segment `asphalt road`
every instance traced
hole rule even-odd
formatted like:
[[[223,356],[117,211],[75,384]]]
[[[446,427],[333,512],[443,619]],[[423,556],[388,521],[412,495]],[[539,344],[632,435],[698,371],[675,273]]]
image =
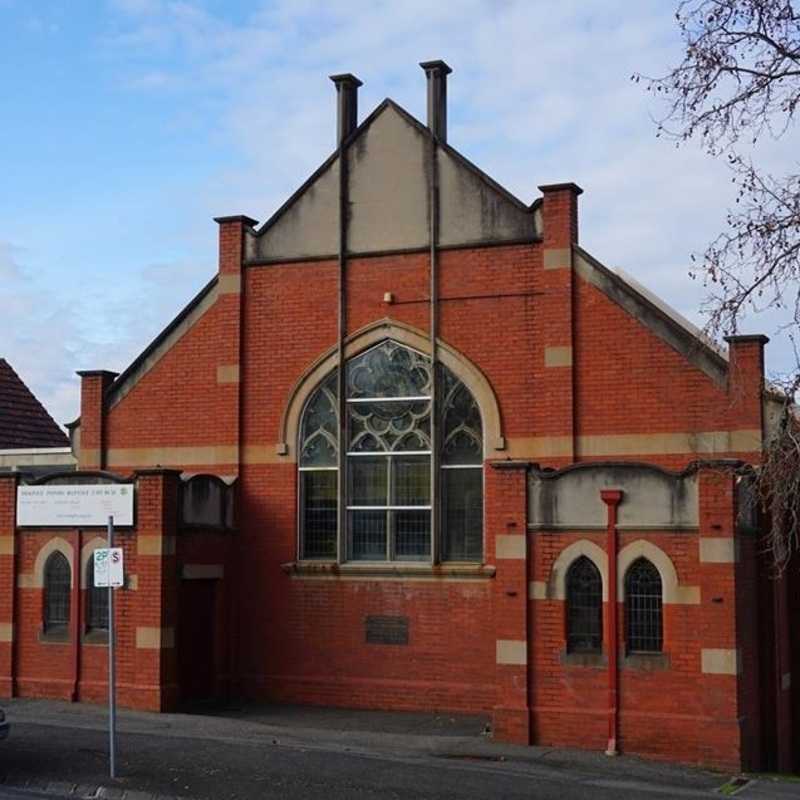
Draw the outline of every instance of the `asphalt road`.
[[[524,798],[528,800],[646,800],[720,797],[714,791],[732,776],[625,756],[609,759],[601,753],[494,743],[481,734],[486,721],[480,718],[277,706],[210,709],[198,714],[155,714],[121,711],[118,747],[118,782],[108,779],[106,712],[101,707],[52,701],[12,700],[5,707],[13,726],[10,738],[0,744],[0,798],[65,797],[78,784],[70,799],[94,794],[101,786],[131,791],[130,800],[183,797],[201,800],[236,800],[247,798],[300,798],[304,800],[446,798]],[[744,789],[739,798],[800,798],[800,783],[774,783],[765,777]],[[40,790],[49,784],[47,795],[23,793],[17,787]]]
[[[219,800],[246,798],[306,798],[310,800],[393,798],[518,798],[528,800],[619,800],[666,797],[713,798],[708,779],[697,785],[667,785],[619,774],[597,774],[560,768],[557,763],[544,764],[472,758],[360,752],[344,752],[324,743],[284,744],[276,740],[249,739],[226,741],[126,733],[119,737],[119,782],[113,783],[106,778],[106,735],[103,731],[16,723],[12,736],[0,747],[0,770],[8,774],[8,783],[17,784],[30,777],[88,784],[101,783],[167,795]]]

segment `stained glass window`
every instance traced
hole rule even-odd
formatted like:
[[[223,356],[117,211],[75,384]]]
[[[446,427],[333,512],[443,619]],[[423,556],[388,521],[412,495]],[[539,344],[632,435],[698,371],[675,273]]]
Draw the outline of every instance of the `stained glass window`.
[[[44,630],[48,632],[67,631],[70,620],[71,569],[67,558],[60,552],[56,551],[49,556],[44,566]]]
[[[342,492],[345,505],[343,545],[344,558],[354,561],[430,561],[432,549],[433,514],[438,512],[442,530],[442,559],[480,561],[482,557],[482,428],[480,412],[469,390],[443,365],[437,373],[441,398],[438,435],[441,470],[441,495],[439,505],[431,497],[432,430],[431,403],[434,376],[429,357],[388,339],[349,360],[345,366],[346,414],[344,427],[346,472]],[[336,371],[321,384],[306,404],[300,430],[301,554],[306,559],[336,559],[338,528],[338,450],[339,430]]]
[[[598,569],[589,558],[582,556],[571,564],[566,577],[567,601],[567,652],[592,653],[600,652],[602,648],[602,580]]]

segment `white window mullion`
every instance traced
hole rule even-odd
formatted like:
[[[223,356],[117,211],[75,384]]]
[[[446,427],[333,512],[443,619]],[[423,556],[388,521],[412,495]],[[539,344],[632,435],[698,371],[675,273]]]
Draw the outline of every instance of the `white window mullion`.
[[[346,510],[359,511],[378,511],[382,510],[397,511],[418,511],[431,510],[433,506],[429,505],[382,505],[362,506],[348,505]]]
[[[349,404],[370,403],[397,403],[420,402],[430,401],[431,397],[429,396],[410,396],[406,397],[378,397],[356,398],[346,398],[346,402]]]

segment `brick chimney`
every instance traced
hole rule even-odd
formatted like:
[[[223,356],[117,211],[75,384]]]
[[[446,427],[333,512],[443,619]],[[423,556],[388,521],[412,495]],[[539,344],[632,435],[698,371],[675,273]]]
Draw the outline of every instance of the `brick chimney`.
[[[578,241],[578,197],[583,190],[573,182],[539,186],[543,194],[542,209],[543,241],[542,254],[542,271],[538,273],[537,288],[543,293],[540,302],[540,314],[547,323],[537,345],[542,351],[535,356],[543,369],[541,390],[547,397],[559,398],[548,414],[554,435],[561,437],[564,443],[558,455],[565,460],[557,464],[569,463],[578,456],[576,435],[574,327],[573,253],[571,248]]]
[[[574,183],[562,183],[538,186],[544,195],[543,200],[542,211],[544,242],[545,248],[566,248],[578,243],[578,198],[584,191]]]
[[[79,469],[102,469],[106,466],[105,417],[106,410],[104,400],[106,392],[119,373],[103,370],[77,371],[81,379],[80,445],[78,455]]]
[[[762,334],[754,335],[735,335],[724,337],[729,346],[728,392],[732,417],[731,428],[737,430],[750,430],[759,431],[762,438],[764,430],[763,405],[764,379],[764,349],[770,338]],[[761,441],[753,443],[752,450],[760,449]]]

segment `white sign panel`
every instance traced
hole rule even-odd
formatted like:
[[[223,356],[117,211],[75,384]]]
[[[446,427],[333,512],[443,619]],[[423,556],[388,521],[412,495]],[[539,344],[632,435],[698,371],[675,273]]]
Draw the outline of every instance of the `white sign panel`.
[[[93,554],[94,562],[94,587],[120,587],[124,585],[123,552],[122,548],[100,548],[95,550]]]
[[[134,488],[132,484],[100,484],[48,485],[38,486],[19,486],[17,492],[17,526],[107,526],[108,516],[113,516],[115,526],[133,526],[133,508]]]

